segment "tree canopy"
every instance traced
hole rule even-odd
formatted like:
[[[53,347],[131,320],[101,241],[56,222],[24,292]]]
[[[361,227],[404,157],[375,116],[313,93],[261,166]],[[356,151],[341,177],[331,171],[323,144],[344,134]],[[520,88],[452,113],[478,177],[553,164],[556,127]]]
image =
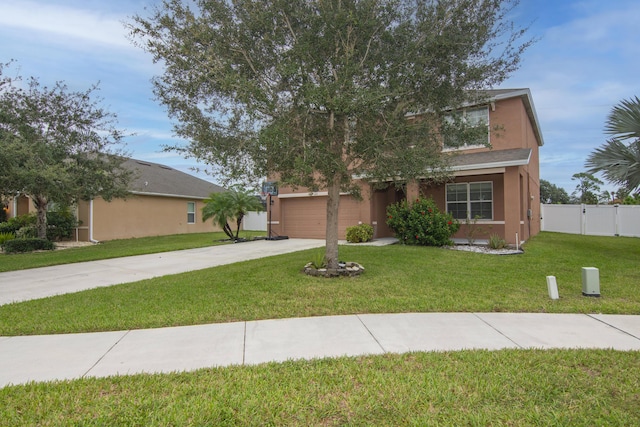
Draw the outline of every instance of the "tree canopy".
[[[597,204],[602,201],[604,202],[608,202],[610,197],[609,192],[601,193],[601,187],[604,183],[593,175],[589,173],[582,172],[572,175],[571,179],[578,181],[576,188],[572,194],[572,202],[583,204]]]
[[[614,106],[607,119],[605,126],[605,132],[612,137],[609,141],[592,152],[587,159],[586,164],[589,173],[601,172],[606,180],[624,187],[629,191],[640,189],[640,100],[637,96],[628,100],[621,101],[618,105]]]
[[[154,79],[155,94],[176,120],[175,132],[190,142],[186,146],[170,147],[210,165],[215,172],[230,180],[247,179],[254,183],[264,176],[277,176],[281,184],[327,190],[327,262],[330,267],[337,266],[337,222],[340,191],[356,191],[353,176],[365,176],[370,180],[405,181],[427,175],[446,174],[439,132],[445,113],[483,97],[482,90],[501,82],[520,65],[521,54],[532,41],[522,39],[525,30],[515,28],[506,16],[515,2],[507,0],[235,0],[198,0],[187,2],[166,0],[147,17],[135,16],[130,26],[132,38],[164,65],[164,73]]]
[[[8,68],[0,65],[0,194],[7,196],[23,194],[30,196],[38,212],[37,228],[39,237],[46,238],[46,211],[49,203],[70,204],[80,199],[89,199],[99,195],[108,200],[126,195],[131,172],[121,168],[122,158],[109,148],[120,143],[123,135],[114,127],[115,116],[101,108],[92,97],[97,88],[94,86],[85,91],[70,91],[64,83],[60,82],[51,87],[42,86],[36,78],[32,77],[25,82],[20,77],[12,78],[6,75]]]
[[[567,204],[570,202],[570,198],[566,190],[546,180],[542,179],[540,181],[540,197],[541,203],[552,204]]]

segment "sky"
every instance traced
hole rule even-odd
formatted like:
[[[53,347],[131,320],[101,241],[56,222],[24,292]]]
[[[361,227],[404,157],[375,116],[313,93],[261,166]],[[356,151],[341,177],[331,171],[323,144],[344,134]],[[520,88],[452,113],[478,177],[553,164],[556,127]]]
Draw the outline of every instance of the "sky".
[[[612,107],[621,101],[640,94],[640,33],[638,29],[640,2],[632,0],[523,0],[509,15],[518,25],[529,26],[528,36],[538,41],[524,53],[522,66],[497,88],[527,88],[531,90],[544,141],[540,151],[540,177],[572,193],[577,184],[571,175],[585,171],[585,159],[594,149],[605,143],[604,124]],[[149,16],[149,8],[161,0],[0,0],[0,63],[15,60],[10,72],[17,72],[24,77],[35,76],[45,86],[63,80],[71,90],[84,91],[97,82],[103,107],[118,115],[118,127],[133,135],[126,138],[126,150],[136,159],[164,164],[214,182],[215,178],[192,169],[198,167],[196,162],[171,152],[163,152],[162,146],[182,143],[172,135],[172,124],[163,106],[154,100],[150,78],[163,72],[161,66],[153,63],[150,56],[130,42],[123,22],[130,22],[133,15]],[[604,185],[603,189],[614,190],[614,186]]]

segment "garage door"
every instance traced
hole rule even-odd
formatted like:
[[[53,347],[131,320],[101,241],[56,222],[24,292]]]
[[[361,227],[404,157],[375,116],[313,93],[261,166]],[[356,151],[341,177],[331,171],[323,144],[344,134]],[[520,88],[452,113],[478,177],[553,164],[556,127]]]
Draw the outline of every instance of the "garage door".
[[[303,198],[297,198],[281,199],[281,205],[282,213],[281,218],[283,234],[295,238],[325,238],[326,222],[326,197],[305,197]],[[342,196],[339,209],[339,238],[344,239],[347,226],[357,225],[360,220],[360,202],[354,200],[348,196]]]

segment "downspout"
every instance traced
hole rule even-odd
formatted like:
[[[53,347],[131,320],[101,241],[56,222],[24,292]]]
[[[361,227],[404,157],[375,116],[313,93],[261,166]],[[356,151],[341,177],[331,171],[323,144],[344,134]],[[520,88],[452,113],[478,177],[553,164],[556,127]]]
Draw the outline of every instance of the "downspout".
[[[14,196],[13,199],[12,216],[12,217],[16,217],[17,215],[17,196]]]
[[[94,217],[93,213],[94,201],[93,199],[90,199],[89,208],[89,222],[90,220],[89,228],[89,241],[92,243],[101,243],[98,241],[93,239],[93,233]]]

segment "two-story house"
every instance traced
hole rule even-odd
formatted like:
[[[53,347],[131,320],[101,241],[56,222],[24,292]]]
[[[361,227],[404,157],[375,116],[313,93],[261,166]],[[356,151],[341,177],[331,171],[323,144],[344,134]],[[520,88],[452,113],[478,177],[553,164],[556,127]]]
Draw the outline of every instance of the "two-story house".
[[[462,223],[460,231],[454,236],[454,240],[465,241],[469,226],[482,232],[475,236],[478,241],[487,240],[491,234],[497,234],[510,244],[521,243],[540,231],[539,170],[539,148],[544,144],[531,94],[528,89],[488,90],[488,101],[481,105],[471,105],[458,112],[469,122],[487,125],[487,145],[477,141],[465,143],[455,149],[443,148],[445,154],[453,156],[451,164],[452,177],[449,183],[431,186],[426,179],[407,183],[404,191],[398,191],[394,185],[379,191],[364,181],[359,182],[363,197],[359,201],[347,194],[341,196],[339,212],[339,236],[344,240],[347,227],[361,223],[371,224],[374,228],[374,238],[393,236],[393,232],[386,225],[386,207],[403,199],[414,200],[419,196],[432,197],[441,210],[450,213]],[[270,224],[273,235],[283,235],[300,238],[325,238],[327,192],[309,192],[302,189],[295,190],[281,187],[271,206]]]

